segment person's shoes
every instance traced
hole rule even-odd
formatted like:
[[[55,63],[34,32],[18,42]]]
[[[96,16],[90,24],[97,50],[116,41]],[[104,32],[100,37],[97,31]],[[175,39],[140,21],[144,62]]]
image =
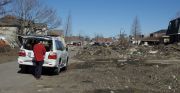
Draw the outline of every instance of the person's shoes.
[[[41,78],[36,78],[36,80],[44,80]]]
[[[38,80],[42,80],[42,77],[35,77],[37,81]]]

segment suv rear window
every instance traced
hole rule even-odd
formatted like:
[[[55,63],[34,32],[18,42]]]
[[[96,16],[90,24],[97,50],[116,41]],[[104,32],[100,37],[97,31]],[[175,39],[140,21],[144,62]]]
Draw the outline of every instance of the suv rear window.
[[[23,40],[23,48],[29,50],[33,50],[33,46],[34,46],[37,39],[35,38],[27,38]],[[52,40],[41,39],[41,40],[45,46],[47,52],[51,50],[52,50]]]

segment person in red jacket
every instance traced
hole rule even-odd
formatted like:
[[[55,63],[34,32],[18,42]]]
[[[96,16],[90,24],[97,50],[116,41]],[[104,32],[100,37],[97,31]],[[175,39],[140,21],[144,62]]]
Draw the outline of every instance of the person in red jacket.
[[[34,55],[35,67],[35,77],[36,79],[40,79],[41,77],[42,70],[42,66],[44,62],[44,58],[46,51],[45,47],[42,42],[43,41],[38,40],[37,41],[33,48]]]

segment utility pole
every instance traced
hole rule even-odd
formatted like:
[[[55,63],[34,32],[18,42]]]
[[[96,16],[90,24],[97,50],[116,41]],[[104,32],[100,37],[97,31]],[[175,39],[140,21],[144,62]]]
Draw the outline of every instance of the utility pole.
[[[66,25],[65,30],[65,36],[69,36],[67,37],[72,36],[72,30],[71,32],[72,28],[71,30],[72,21],[71,17],[71,13],[70,11],[68,16]]]

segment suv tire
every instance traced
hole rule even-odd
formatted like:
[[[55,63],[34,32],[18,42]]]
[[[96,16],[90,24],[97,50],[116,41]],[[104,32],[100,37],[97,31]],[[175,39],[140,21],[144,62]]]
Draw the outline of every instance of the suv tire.
[[[60,59],[57,67],[54,68],[54,71],[55,75],[59,75],[59,74],[61,70],[61,64],[60,66],[61,62],[61,59]]]
[[[65,67],[63,67],[63,71],[66,71],[68,68],[68,57],[66,63]]]
[[[29,69],[29,67],[25,65],[19,65],[20,71],[18,72],[23,73],[27,73]]]

